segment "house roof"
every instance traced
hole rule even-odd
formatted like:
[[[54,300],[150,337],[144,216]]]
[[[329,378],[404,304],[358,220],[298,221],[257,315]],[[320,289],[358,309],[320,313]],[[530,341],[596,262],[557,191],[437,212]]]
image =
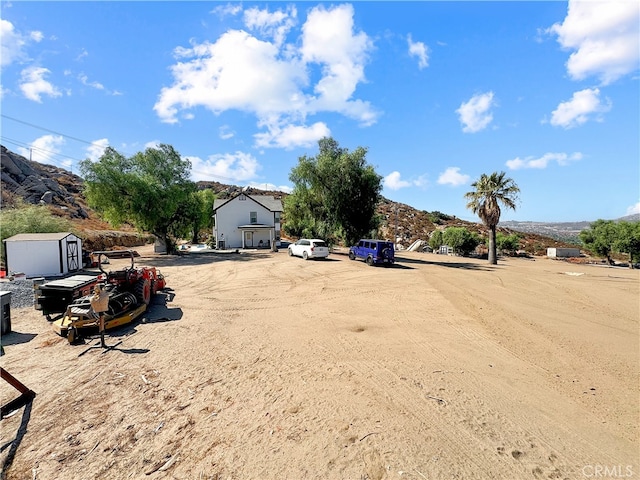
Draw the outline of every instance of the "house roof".
[[[59,232],[57,233],[26,233],[18,234],[4,240],[5,242],[14,241],[23,241],[58,241],[63,239],[73,234],[70,232]]]
[[[267,195],[255,195],[239,194],[241,195],[245,195],[247,198],[252,200],[272,212],[282,212],[283,210],[282,201],[271,196]],[[214,212],[223,206],[239,196],[240,195],[235,195],[237,196],[227,199],[218,199],[214,200],[213,210]]]

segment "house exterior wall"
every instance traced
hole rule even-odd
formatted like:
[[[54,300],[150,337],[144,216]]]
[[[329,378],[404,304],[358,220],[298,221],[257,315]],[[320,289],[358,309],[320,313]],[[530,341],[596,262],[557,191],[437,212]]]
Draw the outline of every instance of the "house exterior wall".
[[[279,233],[280,225],[275,223],[275,213],[269,210],[256,202],[245,196],[245,200],[241,200],[242,196],[238,196],[221,206],[215,213],[215,219],[214,236],[216,239],[216,245],[220,245],[220,241],[224,241],[225,248],[241,248],[244,246],[243,241],[244,232],[237,228],[242,225],[249,225],[251,222],[251,212],[257,212],[256,224],[261,225],[273,226]],[[271,230],[263,228],[257,229],[252,234],[252,245],[246,245],[256,247],[261,240],[265,243],[270,240]]]
[[[559,258],[580,257],[580,250],[576,248],[553,248],[549,247],[551,248],[547,248],[547,256],[553,258]]]
[[[41,240],[9,241],[5,242],[7,265],[7,271],[24,273],[27,277],[50,276],[63,275],[82,268],[82,254],[81,239],[72,234],[60,240]],[[67,253],[67,243],[76,243],[76,251],[78,255],[76,259],[77,264],[76,268],[70,269]]]

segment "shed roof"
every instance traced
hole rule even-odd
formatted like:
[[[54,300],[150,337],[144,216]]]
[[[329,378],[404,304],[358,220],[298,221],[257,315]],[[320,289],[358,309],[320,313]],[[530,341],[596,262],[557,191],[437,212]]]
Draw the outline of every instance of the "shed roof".
[[[73,234],[70,232],[59,232],[55,233],[26,233],[18,234],[4,240],[5,242],[22,241],[58,241],[63,239]]]
[[[241,194],[261,205],[267,209],[272,212],[282,212],[283,208],[281,199],[277,199],[272,196],[266,195],[253,195]],[[240,195],[236,195],[235,197],[227,199],[218,199],[214,200],[213,208],[214,212],[232,200],[238,197]]]

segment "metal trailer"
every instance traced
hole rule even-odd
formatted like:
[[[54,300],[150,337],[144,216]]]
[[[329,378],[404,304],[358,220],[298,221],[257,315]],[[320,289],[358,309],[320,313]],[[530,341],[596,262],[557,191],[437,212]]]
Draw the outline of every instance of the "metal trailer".
[[[63,315],[66,311],[68,306],[76,300],[87,295],[91,294],[95,286],[99,280],[98,276],[92,275],[75,275],[67,278],[44,283],[44,279],[38,279],[34,280],[34,305],[36,310],[41,310],[46,317],[48,321],[53,321]],[[53,318],[52,314],[59,314]]]

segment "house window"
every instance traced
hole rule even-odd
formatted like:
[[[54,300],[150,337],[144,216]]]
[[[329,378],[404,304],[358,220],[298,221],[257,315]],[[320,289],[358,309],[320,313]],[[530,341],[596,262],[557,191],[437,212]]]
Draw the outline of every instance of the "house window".
[[[276,223],[280,222],[280,212],[274,212],[274,220]]]
[[[257,222],[257,212],[250,212],[250,223],[252,224],[256,224]]]
[[[241,201],[245,201],[246,200],[246,196],[243,194],[242,193],[239,197],[240,202]]]

